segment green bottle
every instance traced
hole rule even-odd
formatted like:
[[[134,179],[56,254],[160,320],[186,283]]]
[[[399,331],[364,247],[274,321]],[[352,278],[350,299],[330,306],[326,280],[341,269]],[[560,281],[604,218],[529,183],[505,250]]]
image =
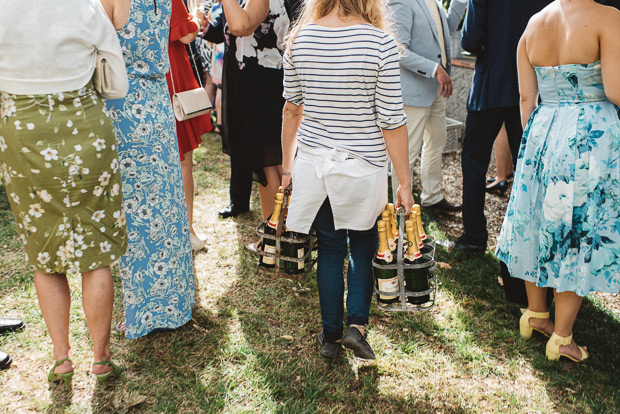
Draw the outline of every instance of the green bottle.
[[[397,269],[383,269],[374,267],[374,269],[377,289],[381,291],[395,294],[390,296],[377,294],[377,300],[380,306],[385,306],[399,301],[399,285]],[[379,246],[375,262],[381,265],[391,265],[394,261],[393,255],[387,243],[387,225],[390,223],[380,220],[377,222],[379,241]]]
[[[275,236],[281,213],[283,202],[283,193],[277,193],[275,199],[275,203],[273,212],[265,228],[264,233]],[[276,241],[272,239],[263,238],[263,249],[265,253],[276,254]],[[269,269],[275,268],[275,257],[270,257],[265,255],[261,255],[259,264],[263,267]]]
[[[407,250],[404,259],[404,264],[423,264],[428,261],[421,253],[419,249],[420,240],[419,239],[419,233],[416,224],[417,213],[413,210],[409,219],[405,222],[405,226],[407,235]],[[413,292],[421,292],[429,289],[428,278],[428,268],[424,267],[415,269],[404,269],[404,277],[407,290]],[[409,303],[419,305],[427,302],[431,299],[428,294],[423,296],[408,296]]]

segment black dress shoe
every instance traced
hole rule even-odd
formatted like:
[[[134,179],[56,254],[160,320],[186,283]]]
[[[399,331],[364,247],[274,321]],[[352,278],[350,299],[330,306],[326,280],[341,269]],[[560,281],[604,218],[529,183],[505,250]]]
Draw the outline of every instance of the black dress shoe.
[[[18,319],[8,318],[0,318],[0,333],[8,332],[23,329],[25,326],[24,322]]]
[[[346,330],[342,341],[342,345],[349,349],[353,350],[356,357],[364,359],[377,359],[374,352],[370,345],[366,340],[366,335],[362,335],[360,331],[356,327],[349,326]]]
[[[449,202],[444,198],[443,197],[440,201],[434,204],[426,206],[422,206],[424,207],[446,212],[454,212],[462,210],[462,204],[453,204]]]
[[[333,359],[337,357],[341,348],[341,344],[338,342],[331,342],[325,341],[324,337],[324,333],[325,332],[321,331],[318,336],[318,340],[321,347],[320,352],[321,356],[329,359]]]
[[[499,192],[502,196],[506,191],[508,187],[508,182],[505,180],[496,183],[492,185],[486,187],[486,192],[489,193]]]
[[[484,253],[486,249],[486,246],[471,243],[465,240],[465,236],[462,236],[456,239],[448,241],[446,240],[437,240],[435,243],[447,249],[457,249],[463,251],[475,253]]]
[[[0,370],[4,370],[10,367],[10,366],[12,362],[12,358],[6,353],[2,351],[0,351]]]
[[[222,218],[236,217],[237,216],[241,214],[249,211],[249,207],[241,208],[238,207],[233,204],[230,205],[225,207],[217,213]]]

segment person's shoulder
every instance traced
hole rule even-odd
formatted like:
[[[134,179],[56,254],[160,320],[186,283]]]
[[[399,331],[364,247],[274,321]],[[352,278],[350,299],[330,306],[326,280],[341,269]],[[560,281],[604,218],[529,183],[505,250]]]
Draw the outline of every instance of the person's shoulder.
[[[620,10],[614,6],[603,4],[595,3],[591,6],[593,10],[596,15],[597,19],[600,18],[605,20],[602,20],[609,23],[607,24],[618,24],[620,21]]]

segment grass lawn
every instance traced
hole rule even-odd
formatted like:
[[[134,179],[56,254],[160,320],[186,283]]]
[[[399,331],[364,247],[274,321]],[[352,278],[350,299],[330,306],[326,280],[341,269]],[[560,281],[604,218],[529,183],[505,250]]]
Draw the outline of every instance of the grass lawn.
[[[228,200],[228,158],[220,152],[220,143],[212,134],[195,153],[196,201],[195,213],[197,228],[208,237],[209,251],[195,255],[197,293],[193,320],[175,332],[152,334],[131,342],[116,334],[112,338],[112,357],[125,367],[121,378],[104,391],[89,373],[91,345],[82,309],[79,276],[70,277],[74,301],[71,312],[72,357],[76,367],[72,392],[65,393],[61,385],[49,385],[45,379],[52,360],[52,346],[38,307],[31,268],[25,261],[3,187],[0,188],[0,314],[23,318],[28,325],[25,331],[0,336],[0,349],[10,353],[15,361],[10,369],[0,372],[0,412],[241,413],[620,413],[620,318],[597,299],[585,300],[575,326],[575,340],[588,346],[592,356],[583,364],[547,362],[544,339],[536,337],[528,341],[519,338],[518,326],[519,308],[505,302],[502,289],[497,283],[498,265],[492,254],[474,256],[437,250],[437,259],[450,264],[453,269],[440,271],[437,305],[432,311],[420,314],[385,314],[372,307],[369,341],[378,355],[377,361],[365,362],[347,354],[330,363],[319,356],[316,336],[321,329],[316,282],[313,273],[303,281],[273,280],[255,274],[256,259],[246,253],[244,246],[255,239],[254,226],[261,220],[257,198],[253,200],[252,212],[237,219],[219,220],[216,213]],[[430,233],[442,237],[441,217],[425,211],[424,218]],[[115,273],[116,291],[114,322],[122,321],[123,311],[120,280]]]

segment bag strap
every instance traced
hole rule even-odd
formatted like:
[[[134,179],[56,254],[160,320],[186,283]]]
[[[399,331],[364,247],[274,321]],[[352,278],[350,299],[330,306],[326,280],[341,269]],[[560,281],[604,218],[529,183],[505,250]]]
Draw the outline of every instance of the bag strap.
[[[193,72],[195,71],[198,75],[198,82],[201,88],[203,88],[203,86],[200,75],[198,72],[198,69],[196,63],[195,64],[194,54],[190,44],[187,44],[187,46],[190,46],[185,50],[189,49],[191,60],[190,64],[193,64]],[[172,87],[173,91],[173,95],[177,93],[176,92],[174,84],[174,80],[172,72],[171,64],[169,64],[169,71],[171,79]]]

